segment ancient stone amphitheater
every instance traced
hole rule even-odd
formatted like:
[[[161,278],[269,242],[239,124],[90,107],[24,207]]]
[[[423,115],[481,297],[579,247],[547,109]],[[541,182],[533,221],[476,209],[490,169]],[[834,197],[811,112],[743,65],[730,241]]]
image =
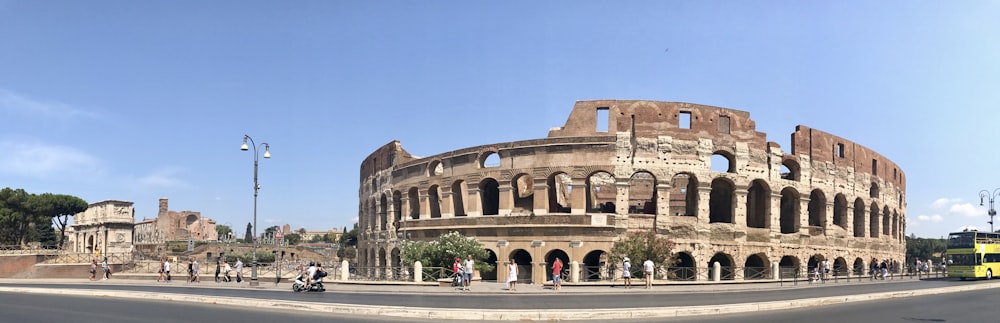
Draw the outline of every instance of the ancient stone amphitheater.
[[[748,112],[689,103],[630,100],[577,101],[564,126],[551,129],[547,138],[481,145],[419,158],[405,151],[397,140],[376,149],[361,164],[359,198],[359,267],[390,276],[400,265],[399,248],[405,240],[431,240],[453,230],[480,240],[500,266],[481,275],[486,280],[506,276],[505,260],[516,259],[523,280],[539,284],[551,279],[548,266],[557,258],[577,265],[572,276],[583,282],[616,278],[609,253],[615,241],[631,233],[650,230],[675,242],[675,264],[657,279],[697,280],[724,279],[742,280],[770,279],[811,269],[826,260],[838,275],[861,274],[872,259],[905,259],[905,175],[896,164],[876,152],[843,138],[801,125],[792,133],[790,153],[758,132]],[[709,274],[715,262],[721,264],[721,277]]]

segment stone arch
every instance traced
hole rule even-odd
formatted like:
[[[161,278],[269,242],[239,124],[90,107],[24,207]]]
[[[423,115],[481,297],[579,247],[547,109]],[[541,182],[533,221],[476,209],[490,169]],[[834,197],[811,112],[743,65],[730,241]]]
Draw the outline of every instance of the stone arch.
[[[882,234],[887,237],[891,237],[890,233],[891,229],[891,215],[888,206],[884,206],[882,214]]]
[[[587,198],[588,202],[587,207],[589,212],[611,213],[615,213],[615,202],[617,198],[617,188],[615,182],[615,178],[611,173],[604,171],[597,171],[587,177]]]
[[[837,276],[849,276],[849,272],[850,268],[848,267],[846,259],[842,257],[838,257],[833,261],[832,268],[832,275]]]
[[[572,207],[572,177],[564,172],[557,172],[552,174],[547,178],[548,210],[549,213],[571,213]]]
[[[807,273],[812,273],[814,269],[820,266],[821,262],[825,259],[823,255],[819,254],[816,254],[809,257],[807,264]]]
[[[861,257],[858,257],[854,260],[853,265],[853,273],[856,275],[862,275],[865,273],[866,267],[864,261]]]
[[[367,216],[366,217],[369,221],[368,228],[374,231],[378,230],[379,226],[378,220],[379,220],[377,212],[377,203],[375,198],[371,198],[368,202]]]
[[[419,193],[417,187],[413,187],[408,190],[408,199],[409,213],[410,219],[419,219],[420,213],[420,208]]]
[[[493,266],[492,270],[486,271],[480,271],[481,280],[486,281],[497,281],[497,274],[499,265],[498,258],[495,252],[487,247],[486,251],[488,256],[485,263]]]
[[[678,173],[673,176],[669,193],[669,211],[671,215],[686,216],[697,216],[698,204],[698,182],[697,177],[689,173]]]
[[[899,218],[897,210],[893,210],[892,215],[892,237],[897,240],[900,239],[899,232]]]
[[[734,280],[734,265],[733,261],[732,256],[723,252],[718,252],[708,261],[708,267],[713,268],[715,262],[719,262],[721,269],[721,280]]]
[[[584,256],[581,270],[582,272],[581,279],[585,281],[596,281],[600,280],[604,277],[612,278],[614,277],[607,273],[608,261],[607,256],[607,252],[603,250],[594,250],[589,252]]]
[[[711,171],[715,172],[736,173],[736,169],[735,156],[731,152],[723,150],[718,150],[711,155],[710,162],[710,167]]]
[[[511,181],[513,200],[513,208],[512,213],[517,214],[526,214],[533,213],[534,209],[534,198],[533,179],[531,175],[526,174],[522,174],[515,175]]]
[[[796,277],[799,275],[800,261],[797,257],[790,255],[785,255],[780,259],[779,264],[780,273],[781,277]]]
[[[468,191],[463,180],[457,180],[452,183],[451,188],[451,195],[453,207],[453,211],[455,216],[465,216],[467,215],[464,204],[464,200],[467,195]]]
[[[188,214],[185,218],[185,226],[188,227],[189,227],[198,222],[198,216],[194,214]]]
[[[638,171],[633,174],[629,180],[629,197],[628,201],[629,205],[628,210],[629,214],[656,214],[656,178],[652,173],[645,171]]]
[[[746,217],[747,227],[758,228],[770,228],[770,189],[765,180],[757,179],[751,182],[748,188],[746,207],[747,213]]]
[[[380,247],[377,251],[377,263],[379,269],[383,269],[388,267],[389,259],[387,255],[386,250]],[[375,270],[376,276],[375,278],[380,279],[385,279],[386,270]]]
[[[440,197],[440,191],[439,186],[435,184],[430,186],[427,191],[429,211],[430,211],[430,218],[441,218],[442,216],[441,212]]]
[[[385,231],[388,229],[388,198],[384,193],[380,195],[379,202],[379,207],[378,211],[380,219],[380,230]]]
[[[833,218],[833,224],[847,230],[847,202],[846,198],[843,193],[836,194],[834,199]]]
[[[695,258],[688,252],[684,251],[685,252],[678,252],[676,262],[672,271],[673,275],[669,278],[680,280],[690,280],[692,281],[697,279],[697,271]]]
[[[872,201],[870,208],[869,217],[870,218],[869,225],[869,229],[870,233],[869,237],[878,238],[880,233],[879,227],[880,223],[880,219],[879,208],[877,202]]]
[[[854,205],[854,221],[853,225],[854,229],[854,237],[865,237],[865,206],[864,201],[860,198],[856,198]]]
[[[546,275],[545,273],[546,280],[552,280],[552,275],[553,265],[556,258],[560,259],[563,263],[563,271],[568,270],[570,261],[568,254],[564,251],[560,249],[553,249],[546,254],[544,259],[546,263]]]
[[[798,181],[800,180],[800,175],[801,169],[799,165],[795,160],[789,159],[784,159],[782,162],[780,171],[779,172],[780,177],[787,180]]]
[[[769,274],[770,268],[767,256],[763,253],[758,253],[748,256],[744,264],[744,279],[750,280],[761,279],[768,279],[770,275]]]
[[[870,186],[869,193],[870,198],[874,199],[878,198],[880,194],[880,190],[879,185],[875,182],[873,181]]]
[[[798,232],[800,228],[800,222],[799,218],[800,212],[799,194],[798,191],[791,187],[786,187],[781,191],[780,210],[780,231],[785,234]]]
[[[532,255],[527,251],[523,249],[516,249],[510,253],[510,256],[504,262],[506,265],[510,260],[514,260],[517,264],[518,272],[518,282],[531,283],[533,265]]]
[[[435,160],[428,163],[427,171],[427,175],[428,177],[439,176],[443,174],[444,173],[443,169],[443,165],[440,160]]]
[[[390,253],[390,260],[391,258],[390,266],[393,268],[400,268],[401,266],[401,258],[400,249],[398,248],[393,248]]]
[[[499,184],[494,178],[484,178],[479,185],[479,190],[482,209],[482,215],[499,215]]]
[[[716,178],[711,183],[711,190],[709,202],[709,223],[733,223],[734,207],[735,185],[729,180],[725,178]]]
[[[826,228],[826,199],[824,194],[820,189],[815,189],[810,194],[810,198],[808,208],[809,219],[808,224],[811,226]]]
[[[494,151],[488,151],[481,154],[478,159],[478,166],[481,168],[494,168],[500,166],[500,158],[498,153]]]

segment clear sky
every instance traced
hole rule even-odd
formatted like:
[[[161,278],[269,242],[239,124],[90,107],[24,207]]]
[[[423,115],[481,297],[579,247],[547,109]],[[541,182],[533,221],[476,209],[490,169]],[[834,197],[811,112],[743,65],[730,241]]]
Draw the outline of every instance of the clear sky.
[[[471,146],[546,137],[549,128],[562,126],[576,100],[635,99],[691,102],[748,111],[759,129],[789,152],[791,132],[800,124],[829,132],[871,148],[897,163],[907,175],[907,233],[936,238],[967,225],[989,228],[985,208],[979,206],[978,191],[1000,187],[997,169],[1000,113],[1000,1],[38,1],[0,0],[0,186],[78,196],[90,202],[112,199],[134,201],[137,219],[156,217],[158,198],[170,198],[170,209],[198,211],[240,232],[253,217],[253,153],[238,150],[244,134],[271,145],[272,159],[260,159],[259,228],[283,224],[315,230],[352,226],[357,218],[360,161],[377,148],[397,138],[411,154],[426,156]]]

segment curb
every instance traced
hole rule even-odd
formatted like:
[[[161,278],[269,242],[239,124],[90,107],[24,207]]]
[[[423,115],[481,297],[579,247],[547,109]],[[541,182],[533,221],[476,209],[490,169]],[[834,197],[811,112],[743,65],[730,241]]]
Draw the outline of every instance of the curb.
[[[332,303],[318,303],[298,301],[266,300],[251,298],[209,296],[162,292],[147,292],[77,289],[58,289],[0,286],[0,292],[127,298],[184,302],[202,304],[234,306],[246,306],[262,309],[294,309],[343,315],[386,316],[405,318],[461,320],[536,321],[610,320],[636,318],[646,319],[741,313],[832,305],[848,303],[960,292],[1000,287],[1000,283],[993,283],[893,292],[888,292],[779,301],[691,306],[603,309],[527,310],[444,309],[423,307],[381,306]]]

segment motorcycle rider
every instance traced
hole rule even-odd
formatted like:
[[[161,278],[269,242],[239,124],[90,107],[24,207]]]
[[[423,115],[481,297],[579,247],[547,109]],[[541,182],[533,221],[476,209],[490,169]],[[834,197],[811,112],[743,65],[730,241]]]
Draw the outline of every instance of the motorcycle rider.
[[[310,262],[305,277],[305,287],[308,288],[311,286],[312,281],[317,271],[317,270],[316,266],[314,262]]]

